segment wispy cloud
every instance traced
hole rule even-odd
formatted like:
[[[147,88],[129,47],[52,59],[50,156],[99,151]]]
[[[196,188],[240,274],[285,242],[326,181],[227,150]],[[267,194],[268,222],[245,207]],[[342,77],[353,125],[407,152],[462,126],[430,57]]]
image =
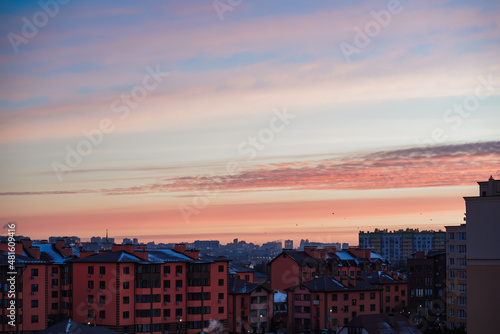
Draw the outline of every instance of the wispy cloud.
[[[341,158],[303,161],[292,161],[265,165],[261,164],[235,174],[186,176],[162,179],[158,182],[130,187],[108,188],[96,190],[57,191],[37,192],[14,192],[0,193],[0,196],[54,195],[66,195],[88,193],[100,193],[107,196],[128,195],[137,195],[164,192],[190,192],[204,190],[223,192],[230,192],[250,190],[256,191],[303,190],[347,189],[375,189],[408,188],[469,185],[498,169],[500,161],[500,141],[436,146],[425,148],[411,148],[340,157]],[[146,167],[141,170],[157,170],[157,168]],[[86,171],[90,173],[97,171]]]

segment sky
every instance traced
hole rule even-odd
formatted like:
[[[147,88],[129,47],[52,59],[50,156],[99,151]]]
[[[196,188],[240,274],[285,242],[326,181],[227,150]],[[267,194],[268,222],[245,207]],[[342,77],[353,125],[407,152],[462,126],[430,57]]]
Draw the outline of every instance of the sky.
[[[477,181],[500,177],[500,3],[496,1],[264,1],[236,0],[192,1],[90,1],[44,0],[37,2],[1,1],[0,15],[0,226],[16,221],[16,233],[36,239],[75,234],[83,239],[105,235],[106,228],[118,242],[125,237],[137,237],[140,241],[173,242],[216,239],[224,243],[237,239],[258,243],[285,239],[358,244],[357,231],[406,228],[437,229],[462,223],[465,209],[463,197],[478,195]]]

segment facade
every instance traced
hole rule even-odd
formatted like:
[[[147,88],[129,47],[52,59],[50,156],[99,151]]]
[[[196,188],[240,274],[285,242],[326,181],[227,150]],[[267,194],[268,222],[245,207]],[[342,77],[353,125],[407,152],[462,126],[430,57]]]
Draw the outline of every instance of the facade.
[[[439,328],[443,326],[446,320],[446,253],[444,249],[442,250],[434,250],[427,252],[418,252],[408,259],[408,289],[409,293],[408,302],[408,309],[411,314],[411,318],[417,323],[426,323],[429,328]]]
[[[381,293],[381,311],[385,313],[391,313],[405,311],[407,308],[407,297],[408,299],[407,289],[408,289],[406,276],[397,272],[391,272],[377,271],[361,277],[361,280],[365,281],[375,286],[382,288]]]
[[[447,288],[447,327],[452,330],[459,329],[466,331],[467,325],[467,277],[466,266],[467,245],[466,224],[462,224],[458,226],[446,226],[447,241],[447,261],[446,266],[447,280],[446,284]]]
[[[274,294],[268,286],[256,284],[237,278],[229,278],[229,331],[237,333],[245,333],[249,332],[264,333],[270,330],[274,312],[273,305]]]
[[[466,211],[467,281],[467,331],[471,333],[498,333],[498,302],[500,298],[500,289],[494,288],[500,276],[500,180],[496,180],[490,177],[488,181],[479,182],[479,197],[465,197]]]
[[[72,256],[71,251],[63,246],[64,240],[59,244],[41,244],[33,245],[28,241],[23,241],[24,245],[16,244],[16,263],[15,298],[18,312],[16,316],[16,327],[8,327],[7,309],[2,307],[2,332],[31,332],[47,328],[65,319],[71,318],[78,322],[92,326],[104,326],[120,333],[163,333],[167,332],[186,333],[197,333],[208,327],[209,319],[218,320],[227,331],[228,325],[228,260],[201,256],[197,250],[186,250],[185,245],[176,245],[175,250],[165,249],[158,250],[134,249],[133,245],[115,245],[111,251],[96,253],[79,252],[80,257]],[[0,276],[2,287],[2,300],[7,302],[6,289],[10,271],[6,244],[0,244]]]
[[[385,258],[390,262],[395,264],[408,258],[414,253],[420,251],[427,251],[433,249],[445,249],[445,232],[441,231],[420,231],[417,229],[411,229],[392,231],[376,229],[374,232],[359,232],[359,247],[372,250]]]
[[[271,284],[273,290],[284,291],[285,289],[313,279],[319,277],[330,275],[350,277],[351,278],[359,277],[374,271],[383,270],[387,270],[387,261],[379,255],[373,252],[359,248],[350,248],[346,250],[339,251],[335,248],[323,248],[322,247],[305,247],[303,251],[285,250],[270,262]]]
[[[406,318],[400,314],[372,314],[368,315],[362,315],[355,318],[351,321],[338,332],[338,334],[367,333],[402,334],[400,333],[411,334],[418,334],[422,333],[410,323],[407,318]]]

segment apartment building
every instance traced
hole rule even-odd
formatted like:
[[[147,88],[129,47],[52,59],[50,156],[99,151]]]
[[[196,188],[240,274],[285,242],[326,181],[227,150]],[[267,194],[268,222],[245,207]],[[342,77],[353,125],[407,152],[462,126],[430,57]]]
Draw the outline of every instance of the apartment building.
[[[2,309],[2,332],[33,331],[45,329],[64,319],[71,318],[78,322],[92,326],[104,326],[121,333],[197,333],[209,326],[209,320],[218,320],[228,330],[228,261],[222,258],[214,258],[200,255],[197,250],[186,250],[185,245],[176,245],[175,249],[134,249],[133,245],[126,246],[114,245],[111,251],[96,253],[80,252],[79,257],[71,256],[69,250],[56,245],[32,245],[27,241],[16,246],[16,270],[15,297],[17,308],[16,327],[8,327],[7,309]],[[0,244],[0,273],[2,288],[7,286],[10,268],[5,244]],[[6,290],[2,289],[2,300],[7,302]]]
[[[390,282],[375,285],[369,282],[374,278],[351,278],[344,276],[323,276],[287,289],[288,317],[288,327],[295,330],[336,329],[345,325],[352,319],[359,315],[383,313],[386,308],[398,310],[402,309],[406,293],[406,280],[392,279],[388,274]],[[389,300],[385,299],[383,292],[387,286],[399,286],[395,294],[400,302],[395,307]]]
[[[408,302],[408,310],[415,323],[425,323],[428,328],[439,328],[443,327],[446,320],[446,253],[444,249],[441,250],[432,250],[428,252],[417,252],[408,259],[408,289],[409,293]]]
[[[387,261],[379,255],[369,250],[353,247],[346,250],[338,250],[335,248],[326,248],[311,246],[306,246],[303,251],[284,250],[270,262],[271,284],[273,290],[284,291],[285,289],[316,278],[331,275],[343,276],[353,278],[358,277],[376,271],[387,269]]]
[[[375,229],[375,232],[368,232],[360,231],[358,236],[359,238],[359,247],[372,250],[382,256],[390,262],[394,264],[401,263],[411,256],[414,253],[420,251],[427,251],[433,249],[445,249],[445,232],[441,231],[419,231],[419,229],[411,229],[392,231],[385,229]]]
[[[467,263],[467,243],[466,224],[462,224],[458,226],[446,226],[447,245],[446,254],[447,256],[446,271],[447,282],[446,280],[447,294],[446,302],[447,310],[447,326],[450,330],[459,329],[466,331],[467,327],[467,273],[466,269]]]
[[[255,332],[256,333],[264,333],[270,330],[272,325],[273,313],[274,294],[268,284],[257,284],[235,277],[229,279],[229,328],[230,332],[239,333]]]
[[[479,188],[479,196],[465,197],[466,211],[467,283],[467,331],[471,333],[498,333],[498,315],[500,295],[500,289],[496,288],[500,274],[500,181],[490,177],[488,181],[478,182]]]

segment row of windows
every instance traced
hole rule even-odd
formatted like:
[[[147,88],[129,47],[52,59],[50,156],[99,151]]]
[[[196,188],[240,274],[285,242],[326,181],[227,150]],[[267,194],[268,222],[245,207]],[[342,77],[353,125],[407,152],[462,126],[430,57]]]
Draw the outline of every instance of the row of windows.
[[[458,273],[457,277],[460,279],[465,280],[466,278],[466,271],[464,270],[460,270],[462,271],[458,271]],[[450,279],[453,278],[455,278],[455,271],[451,270],[450,270],[448,275]]]

